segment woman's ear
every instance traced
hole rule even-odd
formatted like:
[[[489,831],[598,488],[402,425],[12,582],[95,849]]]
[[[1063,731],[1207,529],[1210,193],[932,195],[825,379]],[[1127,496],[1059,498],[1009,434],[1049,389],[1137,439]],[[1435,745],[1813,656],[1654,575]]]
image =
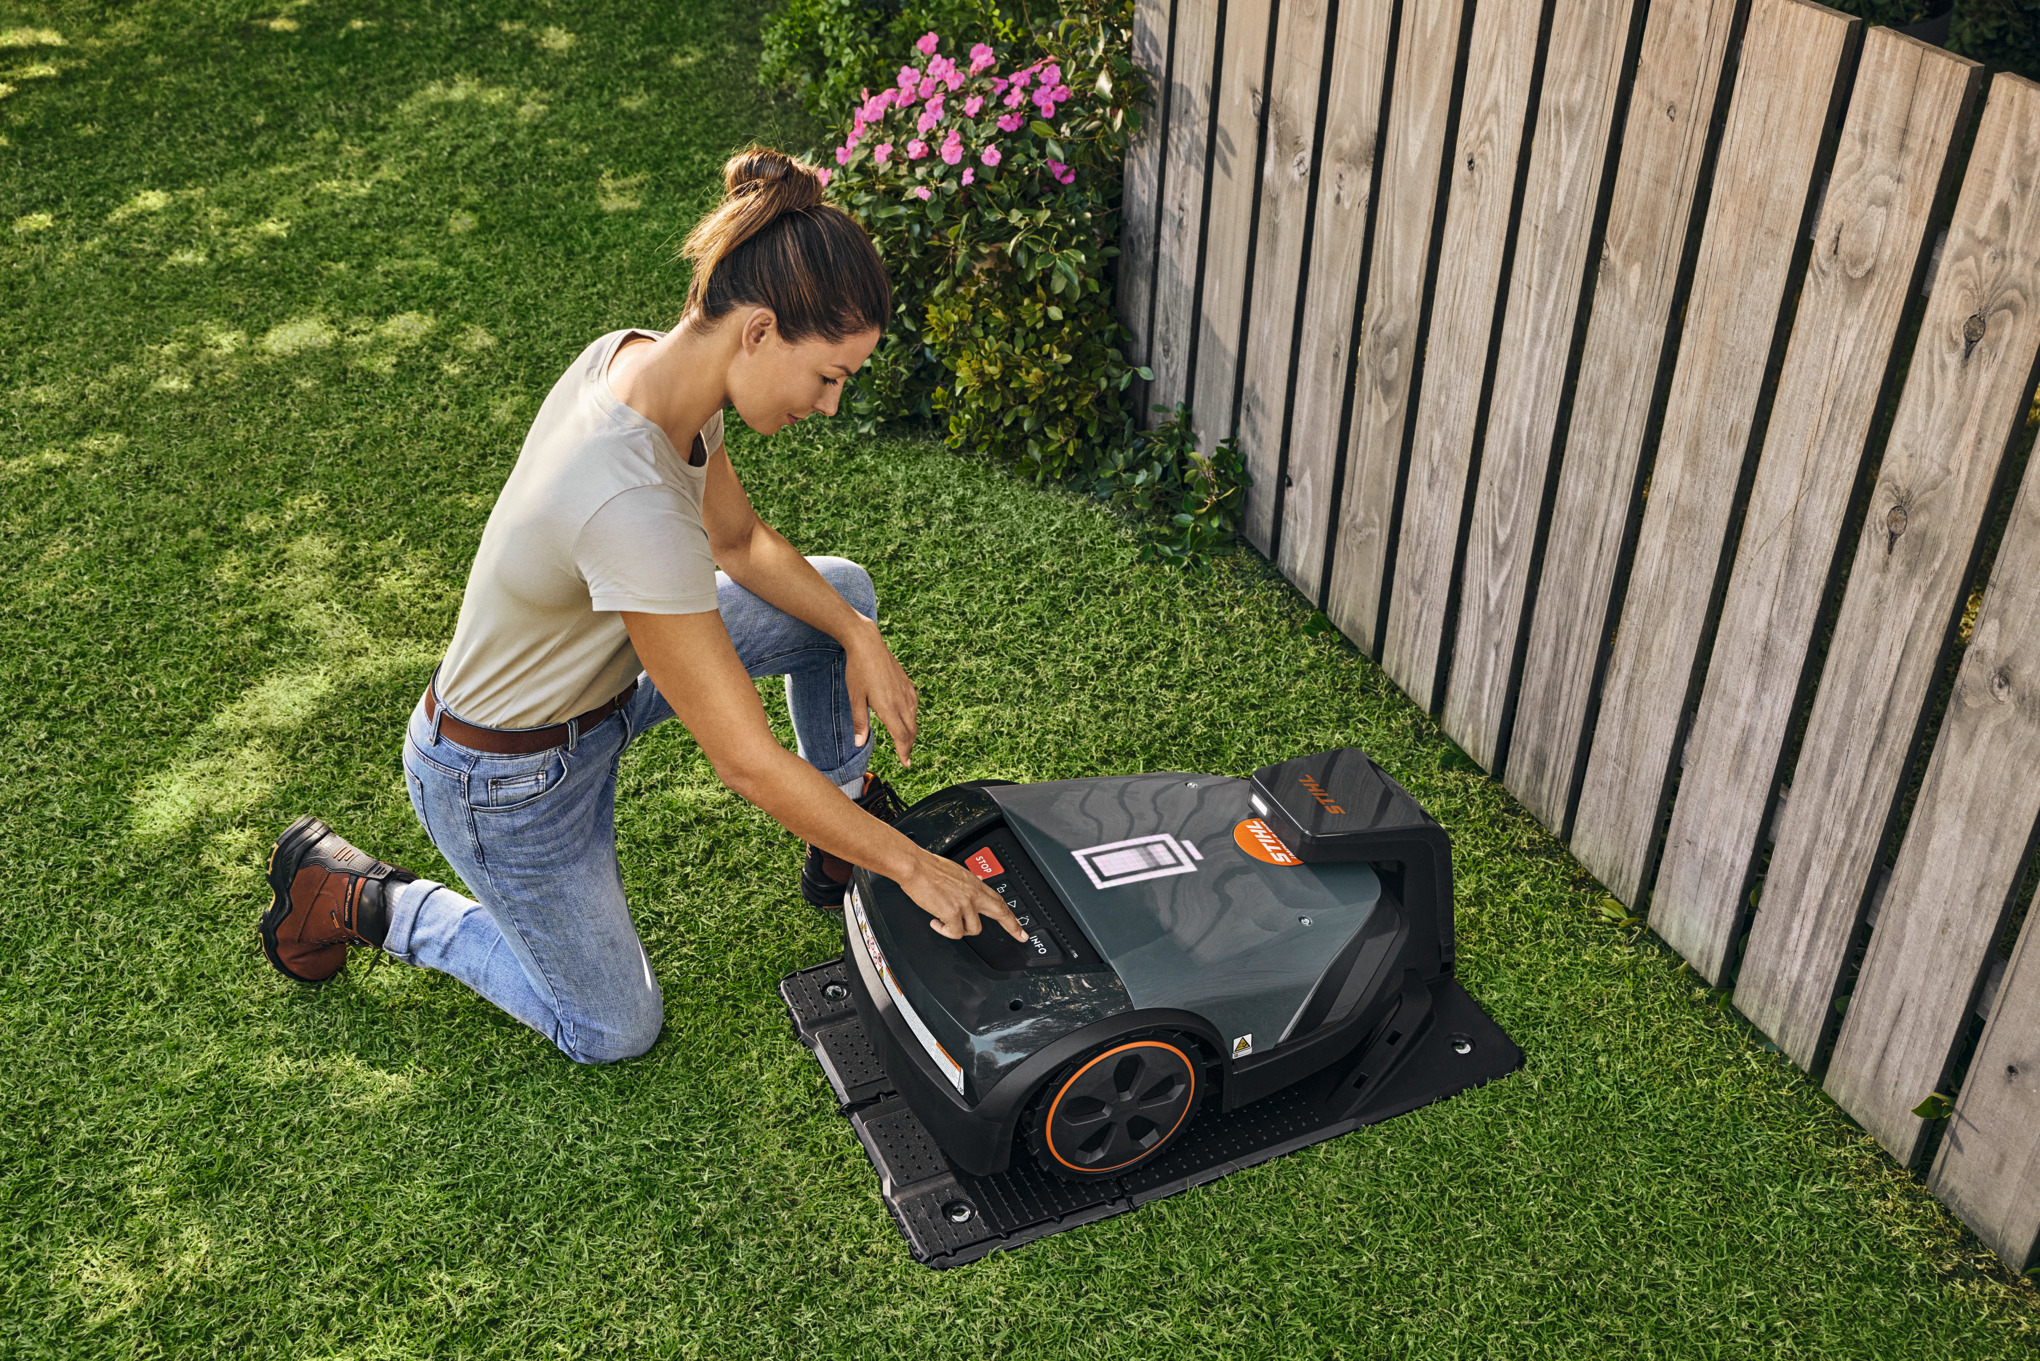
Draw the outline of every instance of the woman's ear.
[[[746,317],[741,338],[743,348],[746,354],[754,354],[768,335],[773,333],[776,323],[776,316],[770,308],[760,307],[755,309]]]

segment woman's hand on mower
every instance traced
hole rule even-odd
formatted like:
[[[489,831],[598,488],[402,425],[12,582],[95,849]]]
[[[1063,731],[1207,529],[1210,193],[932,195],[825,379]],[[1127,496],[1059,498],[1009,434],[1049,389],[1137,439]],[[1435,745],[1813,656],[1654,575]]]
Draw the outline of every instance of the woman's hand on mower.
[[[1005,900],[964,867],[934,854],[924,854],[914,876],[900,881],[902,888],[931,918],[931,928],[951,940],[978,934],[985,917],[998,922],[1016,941],[1028,939]]]
[[[845,682],[853,720],[855,743],[862,748],[869,740],[873,712],[890,733],[902,767],[910,767],[917,724],[918,691],[879,634],[876,624],[869,624],[862,637],[846,644]]]

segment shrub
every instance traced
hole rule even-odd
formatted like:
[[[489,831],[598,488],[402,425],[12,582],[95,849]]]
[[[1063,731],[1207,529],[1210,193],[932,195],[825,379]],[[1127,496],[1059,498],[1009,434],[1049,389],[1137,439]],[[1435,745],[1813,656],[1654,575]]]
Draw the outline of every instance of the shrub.
[[[861,87],[840,145],[823,160],[830,199],[864,223],[895,279],[896,319],[849,396],[848,408],[868,429],[881,419],[919,417],[940,421],[950,447],[984,449],[1014,462],[1024,475],[1065,481],[1135,511],[1169,517],[1172,543],[1152,545],[1154,557],[1195,562],[1232,532],[1245,482],[1231,451],[1201,458],[1180,419],[1143,434],[1128,390],[1134,378],[1152,375],[1128,362],[1113,295],[1126,141],[1149,97],[1146,78],[1130,58],[1131,5],[1124,0],[1081,0],[1081,8],[1041,34],[1024,36],[1009,58],[988,42],[949,45],[933,30],[920,37],[882,88]]]

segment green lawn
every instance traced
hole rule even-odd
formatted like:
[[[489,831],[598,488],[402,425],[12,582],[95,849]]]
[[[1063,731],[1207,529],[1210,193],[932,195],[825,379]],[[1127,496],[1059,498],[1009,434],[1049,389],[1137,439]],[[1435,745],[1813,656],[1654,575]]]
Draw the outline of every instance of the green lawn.
[[[806,550],[856,556],[876,577],[893,645],[923,688],[923,739],[907,794],[982,775],[1027,780],[1167,768],[1235,772],[1326,745],[1361,744],[1424,801],[1457,838],[1462,977],[1530,1055],[1509,1080],[1125,1216],[943,1275],[912,1265],[814,1062],[789,1035],[775,980],[838,949],[834,929],[795,895],[799,847],[717,784],[677,724],[653,734],[626,766],[619,827],[624,874],[668,1001],[666,1035],[644,1060],[580,1069],[445,977],[389,966],[307,990],[268,969],[254,933],[267,842],[301,810],[418,871],[446,872],[410,816],[396,765],[401,721],[451,630],[470,554],[539,396],[586,339],[623,323],[667,324],[683,292],[672,248],[713,195],[722,156],[753,135],[805,146],[820,136],[754,86],[757,16],[706,4],[527,8],[210,4],[0,6],[0,32],[50,30],[64,41],[1,49],[0,300],[0,673],[7,698],[0,845],[0,1356],[1120,1356],[1125,1357],[2024,1356],[2040,1334],[2040,1303],[1786,1063],[1713,1005],[1669,954],[1597,918],[1594,882],[1359,655],[1303,628],[1309,608],[1251,557],[1201,579],[1137,564],[1129,531],[1099,510],[915,440],[862,441],[813,425],[769,442],[738,430],[731,449],[763,513]]]

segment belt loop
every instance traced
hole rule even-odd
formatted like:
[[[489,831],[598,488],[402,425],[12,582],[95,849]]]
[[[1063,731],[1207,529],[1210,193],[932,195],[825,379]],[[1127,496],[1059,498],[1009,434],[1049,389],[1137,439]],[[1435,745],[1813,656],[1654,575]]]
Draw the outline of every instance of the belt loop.
[[[431,714],[429,737],[429,745],[437,746],[440,739],[440,727],[446,711],[444,703],[436,696],[436,680],[440,664],[436,664],[429,679],[426,695],[427,707]]]
[[[579,739],[579,725],[578,718],[568,720],[566,724],[567,732],[566,750],[570,753],[574,751]]]

